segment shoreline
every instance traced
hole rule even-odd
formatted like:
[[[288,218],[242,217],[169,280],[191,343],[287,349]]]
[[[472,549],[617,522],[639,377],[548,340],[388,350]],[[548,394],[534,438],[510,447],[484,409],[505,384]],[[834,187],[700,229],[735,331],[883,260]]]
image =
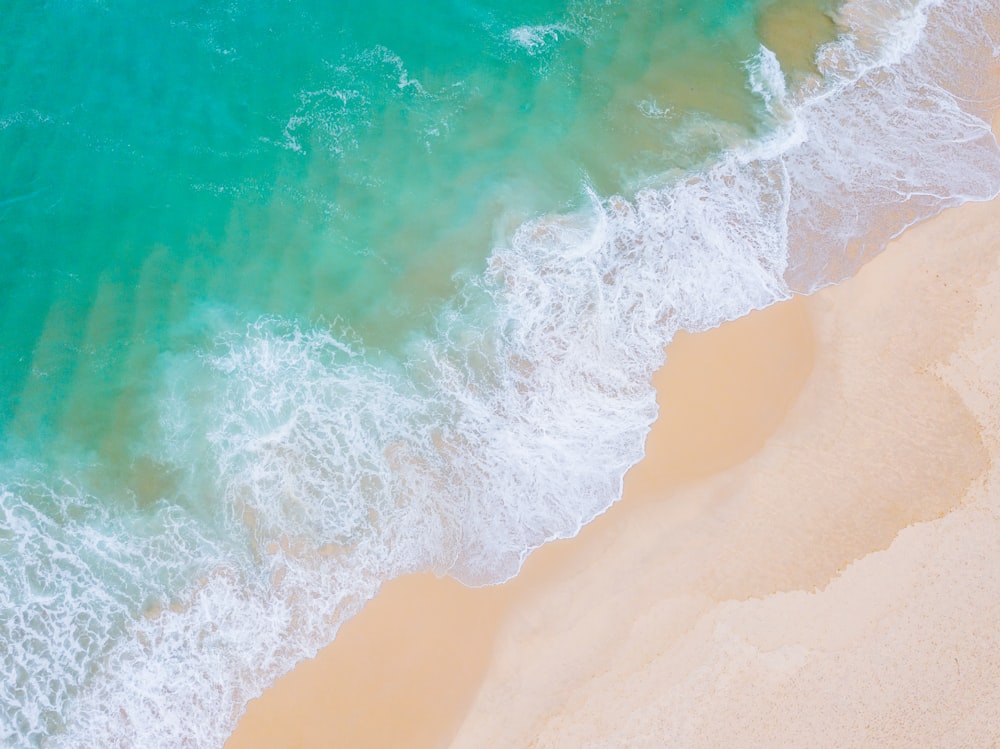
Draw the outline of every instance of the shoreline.
[[[679,333],[670,345],[668,361],[652,378],[662,410],[646,442],[646,457],[626,473],[623,497],[571,538],[548,543],[531,554],[516,577],[501,585],[470,589],[452,579],[424,573],[389,580],[361,612],[343,624],[336,640],[310,660],[303,661],[250,704],[226,747],[230,749],[261,749],[282,745],[309,747],[339,746],[362,747],[404,746],[413,749],[447,746],[488,667],[494,642],[506,620],[548,587],[577,573],[608,537],[631,519],[624,506],[658,501],[661,494],[745,460],[758,450],[791,406],[812,368],[813,346],[805,298],[797,296],[699,334]],[[684,392],[689,400],[664,404],[663,393]],[[337,742],[330,743],[329,726],[337,726]],[[736,430],[729,416],[734,409],[740,413]],[[729,425],[724,441],[715,438]]]
[[[984,314],[982,278],[1000,285],[1000,199],[955,207],[909,229],[853,278],[806,298],[796,297],[705,333],[678,336],[655,383],[663,403],[643,460],[626,475],[624,498],[572,539],[551,543],[531,555],[519,576],[502,586],[469,590],[452,580],[417,574],[390,582],[315,660],[304,662],[249,706],[227,749],[273,746],[421,747],[523,745],[531,737],[546,736],[545,746],[580,746],[587,718],[578,711],[613,704],[601,675],[619,684],[610,694],[649,694],[652,664],[662,663],[654,691],[678,700],[656,719],[661,727],[671,714],[690,725],[693,706],[677,695],[681,684],[694,695],[706,685],[686,683],[711,665],[724,678],[740,638],[720,643],[717,629],[748,610],[783,609],[774,626],[806,616],[801,610],[824,606],[831,622],[850,614],[860,622],[877,602],[866,588],[886,588],[885,559],[898,566],[896,548],[951,522],[970,502],[965,491],[983,481],[999,448],[977,420],[964,400],[992,402],[966,366],[965,396],[941,378],[950,356],[972,356],[977,349],[958,345]],[[804,630],[787,623],[787,640],[765,631],[780,672],[792,679],[810,663],[800,639],[837,634],[813,612]],[[603,715],[604,726],[627,723],[651,705],[632,704]],[[974,648],[982,678],[1000,677],[1000,665]],[[759,692],[746,675],[739,675],[744,691],[727,695],[735,706]],[[642,733],[596,741],[595,747],[640,740]],[[678,745],[698,745],[692,736],[674,725]],[[747,744],[747,735],[735,730],[716,740]],[[872,684],[843,682],[843,699]],[[1000,574],[986,568],[983,582],[1000,587]],[[982,558],[999,570],[1000,557],[987,547]],[[788,734],[781,741],[800,743],[806,735]],[[902,581],[920,587],[911,569]],[[827,602],[839,596],[842,610]]]
[[[969,203],[912,228],[851,279],[807,299],[817,343],[815,367],[799,398],[765,446],[746,462],[684,487],[663,502],[632,505],[628,526],[606,540],[604,552],[586,569],[523,606],[501,632],[489,672],[451,747],[532,746],[987,746],[1000,732],[1000,534],[1000,344],[1000,201]]]
[[[812,369],[813,345],[805,297],[798,296],[698,334],[679,333],[670,345],[668,362],[653,376],[661,411],[647,440],[646,457],[626,474],[623,498],[571,538],[548,543],[531,554],[517,577],[501,585],[473,589],[426,572],[388,581],[360,613],[344,624],[334,642],[281,678],[260,698],[250,703],[226,749],[253,749],[285,745],[306,747],[349,746],[353,748],[397,746],[418,749],[447,746],[488,669],[494,643],[506,623],[550,587],[585,570],[610,536],[623,532],[635,506],[659,501],[662,495],[752,457],[785,416]],[[675,391],[686,394],[684,401],[662,397]],[[336,741],[329,734],[336,726]]]

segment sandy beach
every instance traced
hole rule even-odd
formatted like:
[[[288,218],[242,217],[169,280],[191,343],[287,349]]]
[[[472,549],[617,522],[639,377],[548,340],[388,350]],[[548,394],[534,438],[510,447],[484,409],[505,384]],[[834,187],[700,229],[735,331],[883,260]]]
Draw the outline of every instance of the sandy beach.
[[[668,348],[669,360],[655,380],[662,409],[647,443],[647,457],[627,475],[624,499],[578,535],[535,552],[516,579],[499,588],[467,589],[450,580],[417,575],[390,583],[317,659],[302,664],[251,705],[227,748],[272,747],[668,747],[775,746],[986,747],[1000,738],[1000,475],[1000,200],[951,209],[907,231],[850,280],[806,298],[795,298],[703,334],[679,336]]]
[[[739,465],[681,488],[665,501],[633,503],[582,567],[516,610],[502,631],[487,675],[451,746],[650,746],[991,746],[1000,734],[1000,523],[1000,490],[994,465],[1000,438],[1000,203],[962,206],[912,230],[852,280],[806,300],[815,342],[815,364],[794,405],[760,451]]]

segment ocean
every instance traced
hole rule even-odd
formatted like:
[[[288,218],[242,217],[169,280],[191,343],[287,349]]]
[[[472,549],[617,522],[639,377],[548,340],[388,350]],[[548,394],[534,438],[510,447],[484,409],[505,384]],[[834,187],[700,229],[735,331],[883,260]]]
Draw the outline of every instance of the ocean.
[[[11,0],[0,17],[0,365],[0,674],[0,745],[12,747],[222,747],[247,702],[295,663],[314,654],[388,579],[427,569],[473,586],[504,582],[542,543],[570,536],[620,498],[623,475],[640,457],[657,409],[650,380],[678,330],[698,331],[848,277],[903,229],[952,205],[1000,194],[1000,152],[988,122],[1000,103],[1000,4],[995,0],[601,0],[370,2]]]

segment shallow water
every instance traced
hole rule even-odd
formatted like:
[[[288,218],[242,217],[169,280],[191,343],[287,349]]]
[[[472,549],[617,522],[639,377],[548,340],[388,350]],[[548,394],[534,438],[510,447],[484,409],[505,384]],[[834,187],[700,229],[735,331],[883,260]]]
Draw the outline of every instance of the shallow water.
[[[0,685],[0,734],[10,746],[220,746],[247,698],[328,640],[384,579],[426,568],[475,584],[503,581],[541,542],[570,534],[618,498],[624,471],[637,460],[656,407],[647,381],[675,330],[703,328],[846,276],[904,226],[949,204],[997,194],[1000,158],[984,119],[1000,99],[993,66],[1000,12],[993,2],[850,4],[837,10],[810,2],[591,2],[571,3],[320,4],[17,4],[0,21],[0,158],[0,331],[0,657],[14,681]]]

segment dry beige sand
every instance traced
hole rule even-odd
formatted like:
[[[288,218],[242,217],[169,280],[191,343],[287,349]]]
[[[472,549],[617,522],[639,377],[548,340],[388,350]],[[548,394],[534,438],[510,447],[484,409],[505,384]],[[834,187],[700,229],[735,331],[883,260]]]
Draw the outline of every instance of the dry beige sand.
[[[628,475],[624,499],[573,539],[549,545],[531,557],[518,579],[497,588],[471,590],[449,581],[419,575],[391,582],[317,659],[302,664],[251,705],[227,749],[567,747],[990,747],[1000,745],[1000,481],[994,459],[1000,454],[1000,200],[953,209],[908,231],[853,279],[805,299],[798,298],[703,334],[678,337],[656,382],[663,408],[647,444],[647,458]]]

